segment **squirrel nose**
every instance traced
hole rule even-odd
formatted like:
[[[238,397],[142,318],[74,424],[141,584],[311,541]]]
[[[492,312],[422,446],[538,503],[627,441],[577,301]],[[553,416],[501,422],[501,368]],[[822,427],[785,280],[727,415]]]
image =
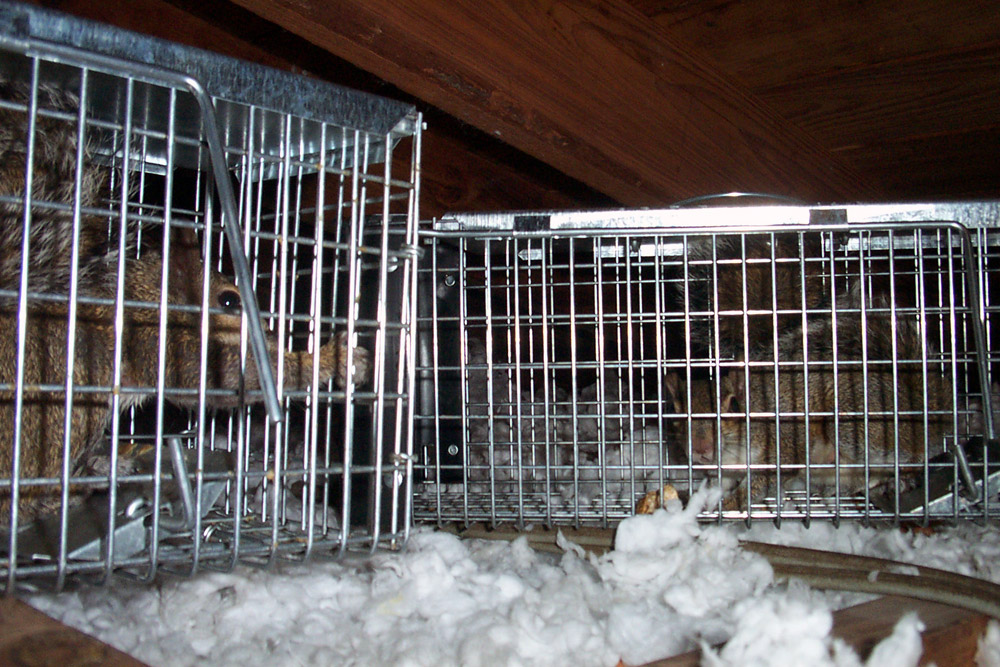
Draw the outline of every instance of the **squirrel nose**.
[[[691,450],[692,461],[697,464],[706,464],[715,462],[715,443],[714,439],[711,435],[703,433],[692,433],[692,452]]]

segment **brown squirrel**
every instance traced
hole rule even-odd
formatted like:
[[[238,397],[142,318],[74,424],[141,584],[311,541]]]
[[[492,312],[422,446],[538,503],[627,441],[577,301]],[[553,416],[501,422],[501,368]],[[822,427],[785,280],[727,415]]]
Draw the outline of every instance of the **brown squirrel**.
[[[0,293],[0,327],[9,333],[0,337],[0,477],[12,479],[15,423],[20,425],[19,479],[57,478],[62,474],[69,322],[69,295],[78,137],[75,115],[79,103],[73,96],[51,88],[38,87],[38,107],[74,115],[72,122],[36,113],[27,291],[62,295],[61,301]],[[70,424],[69,468],[72,475],[91,472],[93,458],[111,454],[104,432],[110,422],[115,350],[115,304],[119,260],[110,207],[101,212],[101,192],[108,188],[106,170],[93,163],[90,145],[84,140],[80,200],[85,209],[79,221],[78,290],[72,382],[74,389]],[[199,382],[204,374],[208,390],[206,402],[210,408],[232,408],[241,403],[237,390],[243,388],[243,403],[262,400],[254,359],[241,360],[241,305],[239,292],[230,280],[213,271],[210,275],[209,306],[220,310],[209,314],[207,332],[202,332],[200,310],[168,308],[166,316],[165,373],[166,400],[186,408],[196,407]],[[170,306],[201,306],[204,269],[196,236],[192,230],[174,231],[168,268],[157,251],[148,249],[136,258],[134,247],[124,262],[124,300],[150,304],[125,307],[121,333],[121,388],[138,388],[139,392],[121,392],[121,408],[138,404],[154,396],[158,376],[161,285],[165,272]],[[29,136],[26,111],[4,107],[0,115],[0,290],[19,291],[22,267],[23,201]],[[319,349],[320,382],[334,377],[342,388],[353,370],[357,383],[363,384],[371,368],[367,350],[352,347],[342,331]],[[19,508],[21,524],[60,506],[60,485],[21,485]],[[312,384],[313,358],[311,352],[283,352],[285,389],[306,389]],[[14,414],[18,365],[17,340],[24,335],[23,408]],[[0,488],[0,525],[10,524],[11,490]],[[0,95],[19,101],[28,100],[25,89],[5,83],[0,86]],[[18,302],[29,297],[26,330],[18,331]],[[276,367],[279,353],[274,341],[267,340],[272,367]],[[201,367],[202,335],[207,336],[207,362]],[[93,303],[87,297],[108,300]]]
[[[691,462],[700,463],[714,460],[717,439],[716,432],[718,411],[714,385],[709,379],[693,375],[690,385],[690,400],[688,400],[688,385],[680,372],[669,372],[664,377],[665,394],[673,411],[673,415],[667,419],[666,435],[679,452],[684,452]],[[690,452],[687,452],[690,438]]]
[[[72,260],[73,204],[76,191],[77,126],[75,121],[36,112],[31,176],[32,186],[31,247],[28,264],[28,291],[37,293],[54,292],[68,295]],[[28,121],[27,111],[3,106],[0,110],[0,215],[3,219],[3,236],[0,241],[0,290],[17,290],[20,283],[25,184],[27,175]],[[114,281],[117,245],[109,236],[110,209],[101,206],[102,195],[109,189],[106,170],[86,159],[79,174],[81,182],[79,190],[81,209],[88,215],[88,223],[80,227],[78,276],[81,284],[94,285],[104,278]],[[75,115],[80,103],[74,95],[47,85],[38,85],[37,90],[37,109]],[[27,86],[0,80],[0,99],[27,105],[31,95]],[[84,137],[84,156],[92,153],[90,137]]]
[[[721,415],[721,419],[691,419],[691,462],[735,467],[723,473],[733,485],[722,504],[724,509],[747,510],[747,445],[749,440],[750,465],[781,466],[785,476],[802,475],[804,466],[809,463],[813,488],[832,488],[839,474],[841,493],[848,494],[862,490],[866,484],[865,465],[867,451],[868,485],[892,479],[897,452],[900,464],[918,463],[943,451],[943,438],[952,428],[952,382],[931,349],[927,348],[912,317],[897,315],[894,330],[887,297],[873,296],[862,314],[860,294],[855,289],[837,299],[836,330],[831,315],[811,318],[806,332],[808,339],[808,382],[803,366],[783,362],[803,362],[803,329],[792,329],[779,337],[777,388],[773,353],[759,353],[750,359],[749,378],[742,368],[733,369],[720,380],[718,403],[709,380],[694,380],[691,393],[691,414]],[[764,468],[750,471],[749,500],[759,502],[771,488],[776,470]],[[667,380],[668,391],[677,406],[682,407],[687,395],[683,384],[677,376]],[[686,422],[679,422],[682,447],[687,445]],[[867,373],[861,362],[863,349],[867,350]],[[836,371],[832,365],[834,349],[838,355]],[[748,439],[746,414],[751,414]],[[893,358],[897,359],[894,378]]]
[[[750,357],[773,349],[775,337],[802,324],[802,308],[819,308],[830,303],[831,288],[824,264],[818,235],[781,232],[780,233],[720,234],[709,237],[691,237],[687,244],[688,267],[686,280],[678,284],[681,298],[687,298],[691,313],[719,313],[718,338],[719,356],[724,359],[743,359],[747,349]],[[714,317],[701,314],[692,317],[691,341],[715,341]],[[777,314],[775,327],[774,308],[778,311],[798,311]],[[744,312],[747,312],[747,324],[744,328]],[[714,358],[714,350],[709,349],[709,357]]]

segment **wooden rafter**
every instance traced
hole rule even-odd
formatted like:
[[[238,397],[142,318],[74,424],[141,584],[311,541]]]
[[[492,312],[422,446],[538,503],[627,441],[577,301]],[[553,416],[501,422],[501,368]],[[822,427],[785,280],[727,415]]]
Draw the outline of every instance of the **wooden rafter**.
[[[387,0],[235,0],[240,5],[570,175],[627,205],[655,205],[694,195],[738,189],[779,193],[810,200],[877,199],[880,190],[794,125],[780,117],[698,54],[674,41],[668,33],[621,0],[535,2],[503,0],[421,0],[401,4]]]

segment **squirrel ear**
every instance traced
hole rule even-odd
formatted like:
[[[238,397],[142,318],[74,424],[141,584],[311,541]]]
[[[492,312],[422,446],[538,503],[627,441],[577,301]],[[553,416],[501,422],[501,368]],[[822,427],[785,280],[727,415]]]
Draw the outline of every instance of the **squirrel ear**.
[[[678,373],[673,372],[669,372],[664,375],[664,386],[670,399],[676,404],[681,399],[683,392],[682,382]]]
[[[171,291],[175,294],[185,293],[187,299],[196,304],[201,291],[204,267],[201,261],[201,244],[196,233],[192,228],[177,228],[171,229],[169,270],[172,287]]]
[[[723,379],[721,385],[721,411],[731,413],[743,411],[743,407],[745,394],[744,379],[744,372],[736,370],[726,375]]]
[[[179,272],[183,275],[188,275],[189,271],[200,269],[201,265],[201,243],[196,232],[192,229],[184,227],[182,228],[174,228],[171,233],[171,247],[170,251],[171,257],[170,263],[173,270]]]

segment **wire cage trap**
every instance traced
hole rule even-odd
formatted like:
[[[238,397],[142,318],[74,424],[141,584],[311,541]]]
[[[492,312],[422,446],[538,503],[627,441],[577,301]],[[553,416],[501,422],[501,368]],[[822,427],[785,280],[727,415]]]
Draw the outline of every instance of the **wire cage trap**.
[[[3,118],[0,188],[0,315],[9,334],[0,345],[0,431],[6,456],[0,461],[1,575],[7,586],[64,586],[71,577],[104,581],[115,570],[150,581],[160,570],[192,573],[200,569],[400,545],[409,528],[409,397],[412,383],[412,332],[421,118],[413,107],[47,11],[9,3],[0,9],[0,114]]]
[[[415,517],[424,521],[607,526],[635,513],[636,502],[668,485],[685,494],[707,483],[723,488],[720,499],[701,515],[713,520],[934,520],[998,516],[998,454],[994,439],[995,299],[998,206],[994,201],[954,204],[706,207],[632,211],[447,215],[421,236],[429,251],[421,264]]]

